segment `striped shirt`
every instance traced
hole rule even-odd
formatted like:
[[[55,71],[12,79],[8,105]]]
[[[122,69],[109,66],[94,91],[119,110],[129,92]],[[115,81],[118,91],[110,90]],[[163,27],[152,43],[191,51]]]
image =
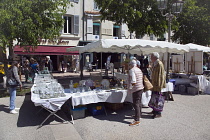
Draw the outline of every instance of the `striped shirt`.
[[[143,76],[142,72],[138,67],[134,66],[133,68],[129,70],[128,83],[128,92],[131,93],[141,90],[144,88],[143,83]],[[134,87],[133,85],[132,87],[132,83],[135,83]]]

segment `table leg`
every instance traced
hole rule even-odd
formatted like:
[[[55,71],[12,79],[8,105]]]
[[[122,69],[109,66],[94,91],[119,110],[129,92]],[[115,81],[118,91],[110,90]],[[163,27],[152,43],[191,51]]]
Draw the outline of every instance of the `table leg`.
[[[57,111],[54,111],[54,112],[44,107],[42,108],[46,109],[49,113],[50,111],[50,113],[43,122],[39,125],[37,129],[41,128],[45,121],[46,122],[49,118],[50,117],[53,115],[57,117],[63,121],[63,122],[67,122],[67,123],[69,122],[65,120],[56,114]]]
[[[169,95],[171,100],[174,101],[174,99],[171,91],[169,91]]]
[[[54,115],[57,111],[55,112],[51,112],[51,114],[49,114],[45,120],[39,125],[37,129],[41,128],[43,124],[50,116]]]

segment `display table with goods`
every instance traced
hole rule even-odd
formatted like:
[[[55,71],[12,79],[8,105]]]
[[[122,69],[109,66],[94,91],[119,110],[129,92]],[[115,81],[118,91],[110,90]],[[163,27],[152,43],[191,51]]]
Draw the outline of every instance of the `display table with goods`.
[[[65,89],[65,93],[67,93],[71,94],[72,107],[73,106],[84,105],[88,104],[101,102],[116,103],[131,102],[132,104],[132,94],[128,94],[127,91],[127,89],[125,89],[120,85],[114,86],[116,87],[111,87],[111,90],[107,81],[101,82],[102,83],[100,87],[94,87],[96,88],[92,90],[91,88],[94,84],[95,83],[91,80],[87,80],[86,82],[82,82],[87,84],[85,85],[77,84],[73,84],[70,89]],[[142,98],[144,98],[142,101],[143,105],[146,106],[147,106],[151,97],[151,91],[147,91],[142,94]],[[170,91],[171,93],[173,90],[173,83],[170,82],[166,84],[166,88],[162,89],[162,92],[166,92]],[[79,86],[74,86],[77,85]]]
[[[71,98],[71,95],[65,93],[63,87],[58,83],[56,79],[52,79],[54,78],[50,75],[48,74],[37,74],[35,78],[34,83],[31,89],[31,99],[35,106],[41,106],[41,107],[51,113],[46,117],[46,119],[37,127],[40,128],[43,124],[50,116],[54,115],[59,118],[64,122],[68,122],[56,114],[57,111],[61,109],[62,105],[70,98]]]
[[[181,73],[176,73],[171,76],[175,86],[175,91],[180,93],[183,94],[195,95],[199,95],[199,93],[208,94],[210,94],[210,83],[207,76],[205,74],[203,75],[197,75]]]

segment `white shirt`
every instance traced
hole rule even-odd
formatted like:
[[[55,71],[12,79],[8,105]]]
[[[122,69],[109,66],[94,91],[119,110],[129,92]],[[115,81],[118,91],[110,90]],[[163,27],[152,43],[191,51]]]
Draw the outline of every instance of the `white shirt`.
[[[129,74],[131,77],[131,83],[136,83],[136,76],[134,72],[135,71],[131,69],[130,71],[129,69]]]

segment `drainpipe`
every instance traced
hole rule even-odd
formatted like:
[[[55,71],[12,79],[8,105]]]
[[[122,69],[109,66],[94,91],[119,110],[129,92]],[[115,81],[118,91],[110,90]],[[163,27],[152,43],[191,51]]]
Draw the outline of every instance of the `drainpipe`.
[[[83,36],[83,41],[85,41],[85,31],[84,30],[85,26],[85,22],[84,24],[85,20],[85,0],[83,0],[83,19],[82,17],[83,21],[82,19],[83,24],[82,22],[83,26],[82,28],[83,28],[82,30],[83,34],[82,32]]]

